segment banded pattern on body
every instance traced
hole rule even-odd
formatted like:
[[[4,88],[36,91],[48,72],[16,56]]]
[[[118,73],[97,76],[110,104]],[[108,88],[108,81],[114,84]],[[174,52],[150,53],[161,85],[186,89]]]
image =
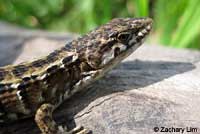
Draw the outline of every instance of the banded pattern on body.
[[[1,79],[3,79],[0,84],[0,107],[1,105],[0,117],[5,118],[5,114],[12,115],[12,116],[7,118],[10,118],[5,120],[15,120],[22,117],[20,115],[24,116],[29,116],[35,112],[39,106],[46,101],[51,101],[56,105],[62,102],[66,96],[65,89],[70,90],[74,84],[81,78],[80,74],[82,70],[83,72],[82,63],[86,67],[86,63],[85,65],[83,61],[81,64],[77,57],[77,53],[72,50],[74,49],[69,48],[70,44],[68,44],[59,50],[54,51],[46,57],[29,63],[23,63],[19,65],[15,66],[11,66],[5,67],[1,69]],[[56,92],[61,97],[59,98],[55,98],[57,97]],[[62,89],[62,91],[57,91],[58,89]],[[53,97],[56,100],[52,100]]]

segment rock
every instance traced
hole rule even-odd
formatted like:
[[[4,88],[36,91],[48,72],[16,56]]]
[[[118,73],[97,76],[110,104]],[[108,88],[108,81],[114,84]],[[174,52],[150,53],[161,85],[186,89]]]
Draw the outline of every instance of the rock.
[[[78,36],[74,34],[62,33],[47,32],[38,30],[29,30],[22,28],[3,22],[0,21],[0,30],[1,28],[0,35],[0,66],[1,66],[13,63],[14,64],[19,62],[24,61],[32,59],[38,55],[38,57],[39,57],[48,53],[47,52],[53,51],[53,49],[58,48],[58,46],[59,42],[53,45],[48,45],[46,41],[46,44],[42,45],[43,41],[41,40],[58,40],[62,42],[63,45],[63,41],[69,41]],[[30,46],[34,47],[32,52],[27,50],[31,47]],[[28,43],[28,44],[32,43],[32,40],[34,45],[27,45],[24,43]],[[28,52],[25,55],[21,55],[24,51]],[[36,42],[39,40],[40,44]],[[17,60],[15,59],[19,56],[20,56]]]
[[[182,128],[191,127],[197,129],[192,129],[193,131],[197,130],[195,134],[200,133],[200,106],[200,52],[192,50],[181,50],[163,47],[156,45],[149,45],[145,44],[104,77],[93,84],[86,91],[78,93],[72,98],[68,100],[55,111],[55,119],[60,124],[70,124],[71,129],[75,124],[84,126],[93,131],[94,134],[127,134],[144,133],[153,134],[155,130],[159,129],[157,133],[161,131],[161,127],[172,128]],[[48,37],[48,32],[45,37],[43,36],[32,36],[29,30],[30,35],[29,37],[21,35],[19,37],[9,36],[3,39],[6,43],[6,39],[11,40],[10,46],[6,48],[3,43],[0,43],[1,51],[11,52],[9,53],[0,54],[1,64],[2,65],[8,64],[6,56],[12,59],[8,62],[18,63],[23,61],[32,59],[47,53],[58,47],[62,46],[67,40],[56,34],[55,38]],[[35,134],[39,132],[33,118],[23,119],[9,125],[1,126],[0,134]],[[2,42],[2,38],[0,37],[0,42]],[[69,39],[73,38],[71,35]],[[57,45],[58,43],[62,45]]]

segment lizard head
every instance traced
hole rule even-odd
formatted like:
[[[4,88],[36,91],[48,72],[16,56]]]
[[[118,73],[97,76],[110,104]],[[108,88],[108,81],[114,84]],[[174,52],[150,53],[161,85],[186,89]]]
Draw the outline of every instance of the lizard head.
[[[87,62],[92,68],[99,69],[104,67],[105,66],[114,64],[119,62],[129,55],[135,50],[143,43],[144,39],[149,33],[151,29],[152,25],[152,20],[149,18],[116,18],[118,19],[114,19],[110,22],[104,25],[99,27],[95,30],[86,35],[86,36],[90,38],[89,40],[90,42],[87,46],[85,53],[87,61]]]

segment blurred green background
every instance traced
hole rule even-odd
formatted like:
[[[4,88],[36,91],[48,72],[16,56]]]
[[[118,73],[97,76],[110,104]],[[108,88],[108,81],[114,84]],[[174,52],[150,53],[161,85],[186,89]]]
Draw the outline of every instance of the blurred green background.
[[[69,32],[84,33],[90,30],[99,25],[107,22],[111,19],[117,17],[141,17],[148,16],[154,19],[154,30],[151,35],[150,41],[155,43],[173,47],[182,48],[189,48],[200,49],[200,0],[81,0],[14,0],[0,0],[0,19],[6,21],[20,25],[25,27],[32,28],[44,29],[52,31],[60,31]]]

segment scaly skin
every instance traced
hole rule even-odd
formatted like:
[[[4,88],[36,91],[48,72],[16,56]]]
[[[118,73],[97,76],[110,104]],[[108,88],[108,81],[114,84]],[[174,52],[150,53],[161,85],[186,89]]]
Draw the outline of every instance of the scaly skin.
[[[106,24],[101,26],[85,35],[67,44],[63,47],[51,53],[46,57],[30,62],[22,63],[15,66],[7,66],[0,68],[0,123],[7,123],[11,121],[20,119],[35,115],[36,122],[43,134],[55,134],[64,133],[68,134],[72,133],[63,128],[56,125],[52,118],[52,113],[55,108],[65,100],[77,92],[84,89],[87,85],[98,79],[115,66],[122,60],[129,55],[141,45],[144,39],[150,32],[152,25],[152,20],[148,18],[119,18],[113,20]],[[82,128],[75,130],[84,134],[89,133],[89,132]]]

